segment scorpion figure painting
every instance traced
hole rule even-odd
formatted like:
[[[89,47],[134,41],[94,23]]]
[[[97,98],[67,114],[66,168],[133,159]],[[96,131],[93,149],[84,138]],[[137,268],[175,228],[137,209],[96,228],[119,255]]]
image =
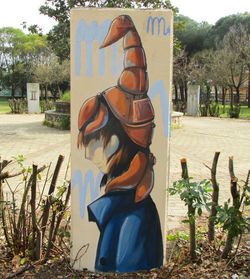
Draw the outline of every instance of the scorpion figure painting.
[[[154,176],[153,167],[155,159],[149,148],[151,143],[154,124],[154,111],[150,100],[147,95],[148,87],[148,78],[146,68],[146,58],[140,38],[131,18],[125,14],[113,19],[108,33],[101,47],[107,47],[123,37],[124,59],[124,69],[118,80],[118,85],[107,89],[98,95],[87,100],[80,109],[78,121],[79,134],[78,139],[78,147],[84,146],[86,158],[94,162],[104,174],[101,185],[105,186],[105,195],[88,205],[89,220],[96,223],[100,231],[100,236],[95,264],[96,269],[102,271],[123,271],[148,270],[162,265],[163,255],[162,239],[159,219],[156,207],[150,196],[154,183]]]
[[[166,189],[166,180],[162,181],[162,185],[155,185],[155,169],[159,163],[151,148],[154,138],[153,133],[159,124],[155,121],[155,111],[149,95],[150,75],[147,70],[146,52],[143,46],[143,41],[131,14],[126,12],[122,14],[115,14],[111,20],[105,22],[105,28],[98,30],[96,22],[92,31],[100,34],[94,35],[99,43],[99,53],[105,49],[112,49],[113,45],[120,46],[123,52],[123,64],[116,86],[109,85],[105,82],[92,85],[82,88],[83,94],[86,89],[99,88],[87,97],[83,96],[82,103],[78,108],[78,118],[74,117],[72,121],[72,127],[76,127],[73,121],[77,121],[78,131],[72,138],[74,152],[85,161],[85,167],[88,163],[95,171],[90,170],[83,176],[82,172],[73,166],[72,188],[73,192],[78,188],[81,216],[84,220],[85,227],[78,229],[77,236],[73,233],[73,247],[72,258],[77,258],[82,248],[79,243],[83,244],[84,250],[79,268],[87,267],[93,270],[108,272],[129,272],[141,270],[148,270],[159,267],[163,264],[164,255],[163,250],[163,236],[165,228],[165,218],[160,218],[153,194],[155,187],[162,187],[162,194]],[[164,94],[164,84],[159,80],[151,94]],[[154,18],[147,16],[148,32],[152,24],[152,36],[154,29]],[[74,218],[76,207],[72,206],[72,220],[73,232],[76,230],[77,224]],[[87,80],[93,78],[92,68],[86,69]],[[83,31],[87,24],[82,21],[82,25],[78,25],[77,32]],[[168,102],[164,96],[161,101],[166,105],[165,109],[169,109]],[[84,264],[84,257],[88,263],[88,257],[92,258],[93,264]],[[74,60],[73,68],[77,69],[78,61]],[[163,34],[168,32],[167,27],[163,26]],[[160,25],[162,20],[158,21],[158,34],[160,30]],[[89,38],[85,33],[81,38]],[[77,53],[76,44],[73,53]],[[77,201],[72,193],[72,200]],[[72,105],[73,112],[77,106]],[[88,187],[90,187],[90,194],[88,197]],[[161,148],[168,148],[167,144]],[[74,245],[78,246],[78,253]],[[83,240],[79,239],[82,234]],[[169,131],[165,128],[165,133]],[[91,235],[93,231],[93,239]]]

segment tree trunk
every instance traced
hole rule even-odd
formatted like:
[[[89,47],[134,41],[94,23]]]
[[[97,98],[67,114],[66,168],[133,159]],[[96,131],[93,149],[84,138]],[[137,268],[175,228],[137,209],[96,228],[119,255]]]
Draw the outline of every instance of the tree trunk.
[[[248,108],[250,108],[250,63],[248,66]]]
[[[64,161],[64,156],[60,155],[59,155],[55,169],[53,175],[48,193],[48,195],[44,208],[41,222],[42,238],[43,240],[49,216],[49,212],[51,204],[51,196],[54,192],[60,169],[62,165],[63,159]]]
[[[183,85],[179,85],[180,91],[181,101],[184,102],[185,102],[184,90],[184,86]]]
[[[191,205],[193,204],[189,204],[188,207],[189,228],[190,236],[190,256],[193,261],[196,257],[196,233],[195,214],[195,208]],[[189,184],[189,177],[188,173],[187,162],[185,158],[181,159],[182,174],[182,178],[186,180]]]
[[[220,153],[221,152],[216,152],[214,156],[213,162],[211,170],[211,179],[213,188],[212,199],[212,204],[211,211],[208,223],[208,238],[209,242],[212,242],[214,239],[215,234],[214,223],[214,218],[215,218],[217,214],[217,210],[219,194],[219,186],[216,179],[216,173],[218,160]]]
[[[215,90],[215,102],[218,103],[218,89],[216,85],[214,86]]]
[[[26,89],[23,85],[21,90],[22,96],[23,99],[25,96]]]
[[[238,189],[237,191],[237,186],[238,180],[234,173],[233,158],[234,157],[229,157],[229,172],[231,179],[231,183],[230,187],[231,193],[233,200],[233,207],[237,210],[239,210],[240,206],[240,195]],[[226,243],[222,253],[222,258],[224,259],[228,257],[228,255],[232,249],[233,244],[234,240],[234,236],[232,234],[229,227]]]
[[[45,86],[45,100],[47,100],[48,96],[48,89],[46,84]]]
[[[233,241],[234,238],[228,233],[224,249],[223,248],[222,256],[221,256],[223,259],[227,258],[228,255],[232,249]]]
[[[15,96],[15,89],[13,83],[11,86],[11,94],[13,100]]]
[[[234,103],[233,89],[234,88],[230,87],[230,103],[231,109],[233,107]]]
[[[226,91],[226,90],[224,86],[222,88],[222,104],[224,107],[225,103]]]
[[[187,104],[188,94],[187,82],[185,80],[184,84],[184,88],[185,100],[185,104]]]
[[[176,105],[178,102],[178,89],[177,84],[174,84],[175,92],[175,101],[174,99]]]
[[[192,205],[189,205],[188,208],[189,223],[190,239],[190,256],[193,261],[196,257],[196,232],[195,215],[195,207],[194,209]]]
[[[32,251],[32,256],[33,260],[37,260],[41,258],[39,257],[40,253],[40,250],[38,254],[37,252],[36,245],[36,234],[37,230],[36,217],[36,195],[37,177],[37,165],[34,165],[33,163],[33,172],[32,174],[33,176],[31,188],[31,199],[30,203],[31,207],[32,227],[32,248],[31,253]]]
[[[234,88],[236,89],[236,103],[239,104],[240,102],[240,91],[239,87]]]

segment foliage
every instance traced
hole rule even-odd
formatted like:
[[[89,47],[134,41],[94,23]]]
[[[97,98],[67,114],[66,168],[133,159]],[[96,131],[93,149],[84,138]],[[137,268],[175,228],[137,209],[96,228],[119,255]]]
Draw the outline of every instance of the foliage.
[[[63,91],[69,87],[70,73],[69,60],[65,60],[61,63],[59,60],[52,52],[46,52],[36,64],[33,69],[34,73],[33,81],[40,83],[42,88],[45,92],[45,99],[47,99],[48,91],[49,89],[52,93],[54,100],[59,94],[59,92]]]
[[[200,116],[207,116],[207,110],[205,105],[203,104],[201,104],[199,109],[200,111]]]
[[[230,118],[239,118],[241,108],[239,104],[234,105],[230,106],[228,110],[228,114]]]
[[[234,176],[233,163],[233,157],[229,157],[229,170],[231,178],[231,184],[232,206],[230,206],[230,200],[224,203],[224,207],[218,206],[217,210],[218,214],[215,216],[215,220],[220,224],[221,224],[224,230],[227,231],[227,237],[226,241],[225,246],[222,253],[222,258],[227,258],[232,249],[233,244],[236,237],[239,237],[239,239],[236,251],[237,252],[242,236],[244,232],[249,233],[250,231],[250,221],[248,217],[244,213],[245,208],[250,205],[250,169],[248,172],[247,178],[242,188],[241,194],[239,190],[238,179]]]
[[[190,237],[190,253],[191,259],[195,259],[197,254],[196,241],[197,241],[195,220],[197,211],[199,216],[201,216],[203,207],[210,211],[208,231],[208,235],[210,243],[215,240],[214,235],[214,225],[215,223],[220,225],[226,233],[227,238],[221,256],[223,258],[227,258],[232,249],[235,238],[239,236],[239,239],[235,254],[237,253],[243,233],[250,233],[250,219],[244,213],[245,208],[250,205],[250,169],[248,173],[246,180],[241,188],[239,188],[238,181],[234,174],[233,161],[233,157],[229,157],[229,172],[231,179],[230,189],[233,201],[231,206],[230,203],[230,199],[222,206],[218,205],[219,193],[219,186],[216,180],[217,164],[220,152],[216,152],[214,158],[212,168],[208,167],[211,172],[211,180],[203,180],[199,182],[191,182],[191,179],[188,174],[186,159],[181,159],[182,173],[182,179],[173,183],[173,186],[168,189],[170,195],[178,194],[188,208],[188,212],[187,213],[188,219],[183,222],[189,223]],[[170,240],[176,240],[178,236],[170,236]],[[213,195],[209,195],[211,191]],[[211,186],[212,181],[213,191]]]
[[[246,12],[247,13],[240,13],[220,18],[211,29],[206,40],[205,45],[210,48],[216,48],[219,42],[221,42],[226,34],[227,34],[232,26],[242,25],[247,29],[245,30],[250,30],[250,13]]]
[[[239,118],[242,119],[250,119],[250,108],[249,108],[246,106],[241,105],[240,107],[240,111]],[[219,105],[220,109],[220,117],[230,117],[229,112],[231,106],[229,105],[223,105],[225,106]]]
[[[70,91],[65,91],[67,92],[63,92],[65,93],[61,96],[60,101],[66,102],[70,102]]]
[[[70,116],[64,116],[66,117],[62,117],[60,120],[60,122],[59,127],[64,130],[70,130]]]
[[[202,210],[204,207],[208,210],[209,210],[210,202],[209,203],[210,198],[210,194],[208,194],[212,191],[211,184],[210,180],[206,179],[198,182],[191,182],[191,178],[188,179],[190,180],[184,179],[182,179],[174,182],[172,187],[169,188],[169,192],[171,196],[172,195],[178,194],[179,195],[181,200],[184,201],[185,205],[192,205],[193,208],[197,209],[197,212],[200,217],[202,214]],[[193,219],[195,218],[195,216],[191,216],[191,218],[188,222]]]
[[[167,236],[167,240],[170,241],[176,241],[181,240],[188,241],[189,239],[189,235],[185,232],[181,232],[177,231],[176,233],[169,233]]]
[[[175,18],[175,22],[182,23],[183,28],[179,28],[175,30],[175,35],[180,42],[183,48],[187,52],[188,56],[190,56],[197,52],[202,50],[205,48],[204,44],[208,34],[212,26],[210,25],[206,22],[199,23],[193,20],[188,17],[181,15],[176,15]]]
[[[219,104],[215,102],[211,102],[209,105],[209,112],[210,116],[215,117],[219,117],[220,113]]]
[[[18,89],[22,91],[22,94],[26,89],[26,83],[31,81],[32,76],[32,71],[31,69],[34,61],[36,61],[46,46],[47,41],[45,36],[40,36],[37,34],[30,34],[26,35],[19,29],[14,28],[10,27],[0,28],[0,70],[1,84],[0,84],[2,88],[11,88],[13,98],[16,90]]]
[[[250,119],[250,108],[249,108],[246,106],[241,106],[240,114],[240,118],[245,119],[243,118],[247,119]]]
[[[44,99],[46,100],[40,100],[41,113],[43,113],[48,110],[51,110],[55,108],[55,102],[52,100],[47,99],[49,100]]]
[[[10,109],[11,109],[11,113],[20,114],[27,113],[28,111],[28,106],[27,99],[9,99],[8,101]]]
[[[44,177],[43,172],[48,167],[44,166],[39,169],[36,165],[28,166],[25,165],[25,158],[21,155],[13,157],[14,161],[0,161],[0,221],[2,224],[1,229],[4,234],[4,238],[14,260],[18,260],[19,266],[31,260],[40,260],[44,262],[49,258],[52,246],[56,247],[58,243],[56,240],[62,241],[66,234],[59,236],[58,232],[60,228],[67,231],[67,227],[61,225],[64,216],[68,209],[68,205],[70,194],[70,188],[69,183],[65,181],[55,189],[58,175],[64,158],[61,154],[58,158],[57,164],[53,173],[50,173],[50,165]],[[18,171],[14,175],[4,171],[5,168],[12,165],[13,169],[13,164],[18,166]],[[10,183],[9,178],[16,176],[21,176],[18,182]],[[49,188],[47,196],[44,192]],[[21,199],[17,199],[17,195],[21,195]],[[67,174],[66,170],[65,178]]]
[[[217,209],[217,216],[216,220],[217,224],[221,224],[224,230],[229,232],[231,236],[235,238],[236,237],[244,233],[245,232],[250,232],[250,223],[249,219],[245,216],[244,215],[242,211],[238,209],[233,206],[230,206],[230,198],[228,201],[224,203],[224,206],[219,206]],[[250,198],[248,194],[248,196],[244,201],[245,206],[250,205]],[[248,193],[250,193],[250,187],[248,187]]]
[[[175,17],[175,22],[183,22],[183,28],[175,29],[175,34],[186,53],[187,58],[185,63],[185,67],[182,68],[179,62],[179,58],[180,52],[175,53],[174,64],[174,83],[176,90],[175,101],[179,100],[178,92],[178,88],[180,93],[180,99],[186,101],[183,97],[182,89],[189,82],[203,86],[209,84],[216,87],[222,87],[224,93],[226,88],[236,92],[236,100],[233,100],[233,92],[231,95],[231,103],[239,104],[240,98],[239,92],[247,78],[248,80],[248,99],[250,100],[250,76],[248,73],[250,68],[250,20],[250,13],[244,13],[230,16],[220,19],[214,26],[210,26],[205,23],[198,23],[187,17],[179,15]],[[210,96],[208,96],[205,106],[206,106],[204,113],[205,115],[210,101]],[[218,99],[216,94],[216,101]],[[248,105],[250,108],[250,101]],[[223,99],[223,105],[225,99]]]
[[[70,50],[69,42],[70,43],[69,35],[70,31],[70,25],[69,21],[70,15],[70,9],[77,7],[91,7],[110,8],[114,7],[121,8],[169,8],[176,12],[179,10],[171,5],[170,0],[158,0],[154,1],[150,0],[131,1],[127,1],[120,0],[116,1],[110,0],[106,1],[102,0],[93,0],[89,1],[81,0],[66,1],[58,0],[46,0],[44,5],[40,6],[40,12],[56,20],[58,24],[52,28],[48,35],[48,39],[53,50],[60,59],[62,61],[69,58]]]
[[[209,210],[209,192],[211,192],[211,182],[208,180],[203,180],[199,182],[191,182],[191,178],[188,176],[188,172],[187,168],[186,159],[181,159],[182,171],[182,179],[173,183],[173,187],[170,187],[168,191],[172,195],[179,194],[180,198],[185,204],[188,208],[187,215],[188,219],[182,222],[189,223],[190,247],[190,256],[192,260],[196,259],[197,254],[196,247],[196,210],[199,216],[203,215],[202,214],[202,208],[205,207]]]
[[[229,87],[234,88],[236,92],[236,104],[239,104],[240,98],[239,88],[243,85],[247,78],[246,74],[249,67],[250,51],[250,34],[248,30],[242,25],[237,25],[231,27],[226,35],[224,36],[222,46],[227,54],[226,58],[227,58],[224,62],[230,71],[229,82]],[[233,100],[230,101],[233,103]]]

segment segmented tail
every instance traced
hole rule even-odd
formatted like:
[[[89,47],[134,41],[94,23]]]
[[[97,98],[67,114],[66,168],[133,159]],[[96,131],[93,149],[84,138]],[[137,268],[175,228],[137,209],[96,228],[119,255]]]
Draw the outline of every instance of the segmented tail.
[[[124,68],[118,80],[118,85],[121,89],[130,94],[137,95],[143,95],[147,94],[148,88],[148,83],[147,66],[145,53],[142,45],[140,37],[131,18],[127,15],[121,15],[114,19],[105,38],[103,43],[100,48],[106,47],[116,42],[123,37],[124,61]]]

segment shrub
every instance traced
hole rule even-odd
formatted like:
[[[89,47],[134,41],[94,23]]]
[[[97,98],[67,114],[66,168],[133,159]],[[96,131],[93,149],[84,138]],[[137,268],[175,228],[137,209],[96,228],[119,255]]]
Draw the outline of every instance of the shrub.
[[[11,109],[11,113],[20,114],[29,112],[28,111],[28,106],[27,99],[9,99],[8,102]]]
[[[61,96],[60,101],[66,102],[70,102],[70,91],[67,91]]]
[[[207,116],[208,114],[208,109],[207,105],[203,104],[201,104],[200,107],[200,112],[201,116]]]
[[[64,130],[70,130],[70,117],[68,116],[66,116],[60,119],[59,127]]]
[[[188,207],[187,220],[184,220],[185,223],[189,223],[190,245],[190,255],[191,259],[196,259],[196,221],[195,223],[197,212],[199,216],[201,216],[203,207],[207,208],[209,211],[209,206],[211,205],[210,200],[210,192],[212,191],[211,186],[211,182],[206,179],[199,182],[191,182],[191,179],[188,174],[187,163],[185,158],[181,159],[182,173],[182,179],[174,182],[172,188],[171,186],[168,191],[172,195],[178,194],[180,198],[185,204]]]
[[[24,262],[32,260],[41,260],[41,263],[46,261],[49,257],[53,247],[57,247],[69,234],[68,227],[68,220],[64,226],[65,221],[65,217],[68,213],[68,207],[70,196],[70,185],[68,181],[64,180],[62,185],[57,185],[59,174],[65,156],[59,155],[53,174],[50,171],[51,165],[39,167],[33,164],[31,167],[25,167],[24,162],[25,158],[21,155],[18,156],[13,158],[15,162],[4,160],[0,162],[0,229],[3,234],[5,242],[13,257],[18,256],[20,259],[20,266]],[[11,174],[4,169],[12,163],[16,163],[19,167],[19,172]],[[10,183],[8,178],[21,175],[21,179],[17,182]],[[2,187],[3,183],[9,188],[5,193]],[[42,174],[47,167],[46,177],[42,179]],[[21,194],[20,203],[17,198]],[[65,175],[65,180],[67,175],[68,166]],[[11,193],[8,196],[8,191]],[[61,233],[63,230],[64,234]]]
[[[209,105],[209,112],[210,116],[215,117],[219,117],[220,113],[219,106],[219,104],[215,102],[211,102]]]
[[[228,109],[228,114],[230,118],[239,118],[240,112],[241,109],[240,104],[238,104],[230,106],[229,111]]]
[[[41,112],[43,113],[48,110],[53,110],[55,108],[55,104],[54,100],[41,100],[40,102]]]

